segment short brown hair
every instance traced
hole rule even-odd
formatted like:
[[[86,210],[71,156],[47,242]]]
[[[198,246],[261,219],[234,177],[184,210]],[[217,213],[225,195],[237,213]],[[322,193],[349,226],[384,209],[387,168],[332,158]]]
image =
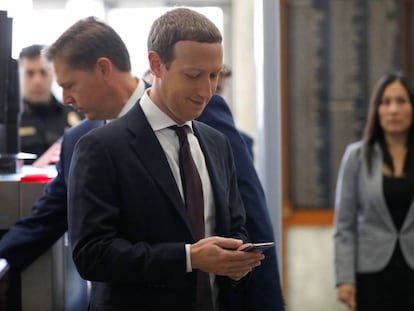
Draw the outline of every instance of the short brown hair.
[[[125,44],[115,30],[105,23],[92,16],[80,20],[65,31],[50,47],[45,50],[45,55],[48,60],[52,61],[57,57],[62,57],[71,67],[79,69],[92,69],[96,62],[99,57],[106,57],[111,60],[115,67],[122,71],[129,72],[131,69],[130,57]]]
[[[149,34],[147,43],[148,51],[154,51],[158,53],[164,63],[168,66],[174,59],[174,47],[177,42],[186,40],[207,43],[222,43],[222,35],[216,26],[205,16],[192,10],[184,8],[177,8],[166,13],[154,21]]]

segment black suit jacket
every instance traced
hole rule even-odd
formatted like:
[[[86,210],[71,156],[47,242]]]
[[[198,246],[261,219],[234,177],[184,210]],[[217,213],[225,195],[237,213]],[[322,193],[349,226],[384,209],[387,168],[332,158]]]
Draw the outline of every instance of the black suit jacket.
[[[138,104],[123,117],[82,137],[75,148],[71,166],[68,187],[68,202],[69,230],[75,264],[82,277],[96,282],[92,288],[91,309],[96,310],[103,307],[119,310],[166,310],[172,306],[180,310],[194,310],[195,294],[195,273],[186,273],[185,244],[195,242],[178,188],[161,145]],[[238,191],[235,169],[230,145],[224,135],[202,123],[194,121],[193,128],[204,154],[213,190],[216,218],[216,235],[248,240],[243,226],[245,221],[244,208]],[[230,288],[230,279],[219,278],[221,304],[228,305],[227,293]]]
[[[67,230],[67,183],[70,164],[74,147],[78,140],[93,128],[103,125],[103,121],[94,121],[84,120],[78,125],[67,130],[63,136],[60,160],[57,165],[58,175],[47,185],[41,198],[35,203],[31,215],[17,222],[0,241],[0,257],[6,258],[13,270],[20,271],[36,259],[56,242]],[[225,134],[231,144],[237,171],[238,185],[246,211],[246,228],[252,241],[268,241],[273,239],[273,231],[266,205],[264,193],[248,152],[241,137],[235,127],[231,113],[223,98],[215,93],[199,119]],[[253,311],[257,310],[280,311],[284,310],[283,299],[280,284],[276,254],[274,250],[267,250],[265,259],[260,267],[254,270],[247,285],[242,292],[236,294],[231,305],[231,310],[246,310]]]
[[[214,95],[198,120],[207,124],[226,135],[231,145],[237,173],[237,178],[238,186],[244,205],[246,213],[246,228],[248,232],[250,240],[254,242],[261,242],[274,241],[274,234],[272,225],[267,207],[265,195],[251,157],[251,146],[246,145],[245,141],[236,128],[231,111],[222,97],[218,95]],[[229,310],[234,311],[281,311],[285,310],[284,299],[282,293],[281,284],[276,253],[276,247],[265,251],[265,259],[261,262],[261,266],[253,270],[250,276],[248,283],[237,291],[232,293],[232,301]]]

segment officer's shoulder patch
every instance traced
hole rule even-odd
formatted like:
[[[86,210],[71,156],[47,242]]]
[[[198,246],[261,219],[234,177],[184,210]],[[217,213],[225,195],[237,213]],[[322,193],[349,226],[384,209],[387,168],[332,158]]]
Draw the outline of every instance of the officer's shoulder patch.
[[[37,129],[33,126],[24,126],[19,128],[19,136],[23,136],[21,137],[28,136],[32,136],[36,135],[37,131]]]

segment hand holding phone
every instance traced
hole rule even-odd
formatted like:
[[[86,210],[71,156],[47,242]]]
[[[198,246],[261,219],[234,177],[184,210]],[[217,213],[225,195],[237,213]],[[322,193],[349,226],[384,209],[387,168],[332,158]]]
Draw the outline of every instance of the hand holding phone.
[[[242,250],[242,251],[249,252],[255,251],[259,251],[263,252],[265,250],[274,246],[274,242],[266,242],[264,243],[253,243],[247,247],[243,249]]]

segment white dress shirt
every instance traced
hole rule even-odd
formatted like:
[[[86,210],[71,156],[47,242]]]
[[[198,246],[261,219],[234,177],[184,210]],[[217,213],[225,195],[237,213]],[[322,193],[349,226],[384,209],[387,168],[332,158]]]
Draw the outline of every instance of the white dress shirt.
[[[179,143],[178,138],[174,130],[168,127],[175,125],[181,126],[188,125],[191,130],[187,134],[192,156],[196,165],[202,183],[204,203],[205,237],[207,237],[215,235],[215,211],[213,194],[210,180],[204,156],[197,138],[194,134],[192,126],[192,121],[188,121],[183,124],[178,124],[163,112],[153,103],[148,94],[148,88],[143,95],[140,101],[142,109],[149,123],[160,143],[164,151],[179,190],[184,203],[184,194],[181,179],[179,164]],[[216,305],[218,294],[218,288],[215,284],[215,276],[210,273],[210,280],[213,290],[213,300]],[[190,252],[190,246],[188,243],[185,248],[187,263],[187,273],[192,271]]]

